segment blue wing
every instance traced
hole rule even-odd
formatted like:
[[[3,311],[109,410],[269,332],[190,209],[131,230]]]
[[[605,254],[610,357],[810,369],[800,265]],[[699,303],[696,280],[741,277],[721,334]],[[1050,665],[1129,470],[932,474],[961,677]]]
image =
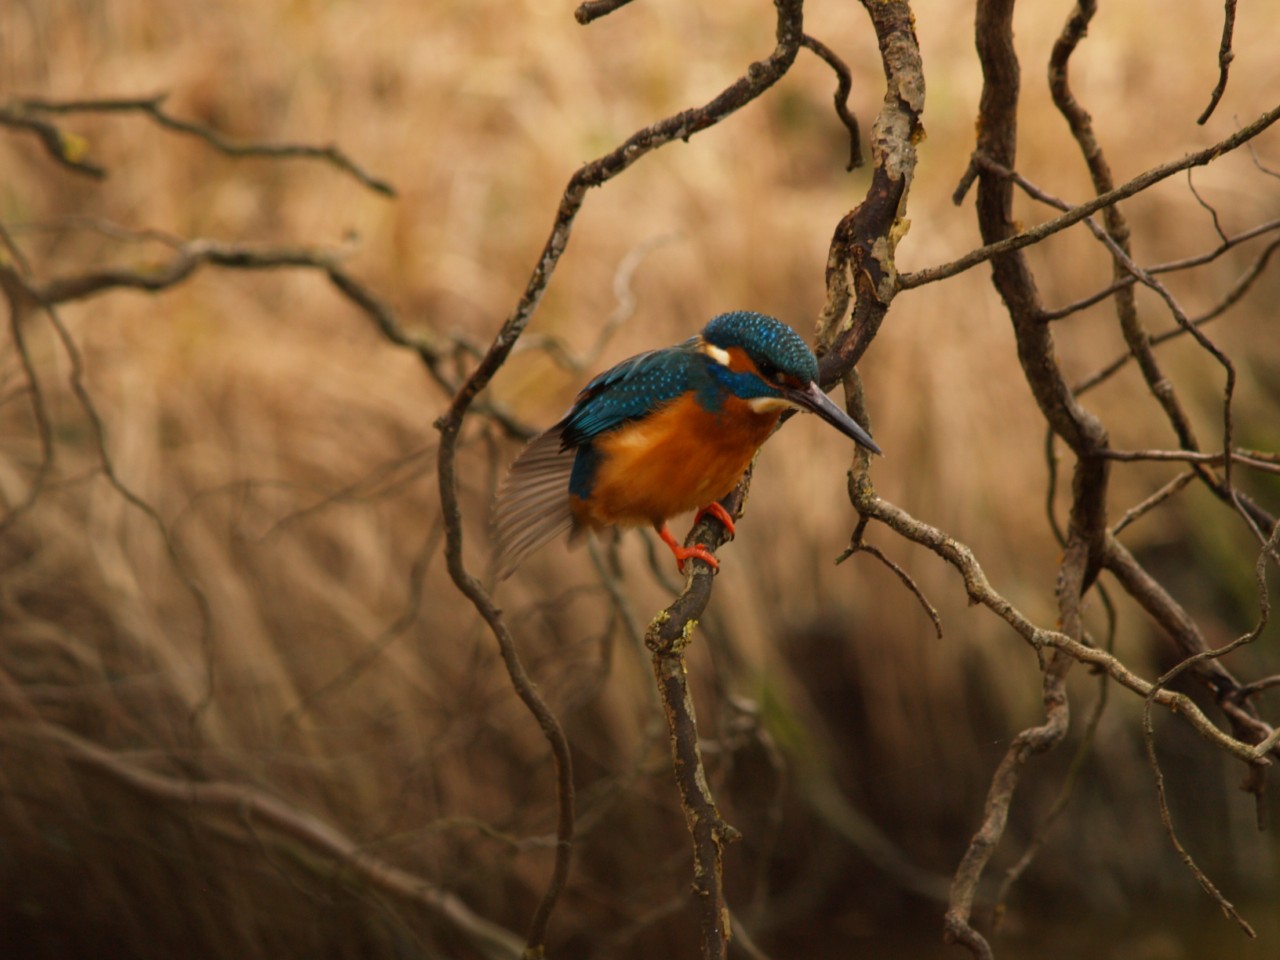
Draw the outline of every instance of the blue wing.
[[[678,346],[646,352],[623,361],[590,381],[560,423],[562,441],[566,448],[582,446],[601,434],[651,413],[654,409],[674,400],[691,388],[701,390],[711,385],[706,369],[706,359],[693,349],[696,337]]]

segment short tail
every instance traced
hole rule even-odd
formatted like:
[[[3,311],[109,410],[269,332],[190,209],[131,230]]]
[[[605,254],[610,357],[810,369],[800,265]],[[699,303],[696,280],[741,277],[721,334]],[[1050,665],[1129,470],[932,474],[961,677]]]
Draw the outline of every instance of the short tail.
[[[527,555],[561,534],[572,529],[573,521],[570,505],[569,485],[576,449],[562,449],[561,427],[555,426],[529,444],[513,464],[498,492],[493,513],[494,557],[497,576],[506,580]]]

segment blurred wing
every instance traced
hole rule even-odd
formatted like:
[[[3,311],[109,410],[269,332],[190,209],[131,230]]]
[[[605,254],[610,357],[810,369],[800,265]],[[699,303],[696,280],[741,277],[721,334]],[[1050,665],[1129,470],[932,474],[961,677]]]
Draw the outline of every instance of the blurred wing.
[[[569,487],[576,449],[563,449],[562,425],[556,425],[530,443],[513,464],[497,495],[493,517],[497,576],[505,580],[527,555],[572,527],[573,520],[570,508]]]
[[[495,559],[498,576],[505,580],[524,557],[560,534],[574,529],[570,503],[571,477],[578,448],[590,445],[591,439],[649,413],[709,379],[705,367],[708,360],[695,351],[696,337],[676,347],[646,352],[625,360],[588,382],[563,420],[533,441],[516,460],[499,491],[494,509]]]

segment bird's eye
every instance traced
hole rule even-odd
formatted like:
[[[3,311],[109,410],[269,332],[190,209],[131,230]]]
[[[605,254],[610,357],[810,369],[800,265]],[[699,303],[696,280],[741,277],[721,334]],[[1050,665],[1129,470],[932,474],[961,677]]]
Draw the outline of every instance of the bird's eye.
[[[779,384],[784,376],[777,366],[768,360],[762,359],[756,362],[757,368],[762,379]]]

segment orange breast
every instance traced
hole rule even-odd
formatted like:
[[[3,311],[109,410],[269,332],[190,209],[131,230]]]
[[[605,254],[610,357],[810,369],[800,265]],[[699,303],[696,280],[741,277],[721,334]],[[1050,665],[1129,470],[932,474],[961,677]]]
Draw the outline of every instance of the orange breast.
[[[707,412],[690,397],[683,397],[653,415],[595,439],[601,460],[589,500],[574,499],[573,510],[578,524],[594,528],[615,524],[626,525],[659,524],[668,518],[707,505],[730,492],[742,476],[755,453],[774,427],[781,412],[758,413],[743,401],[729,397],[718,415]]]

